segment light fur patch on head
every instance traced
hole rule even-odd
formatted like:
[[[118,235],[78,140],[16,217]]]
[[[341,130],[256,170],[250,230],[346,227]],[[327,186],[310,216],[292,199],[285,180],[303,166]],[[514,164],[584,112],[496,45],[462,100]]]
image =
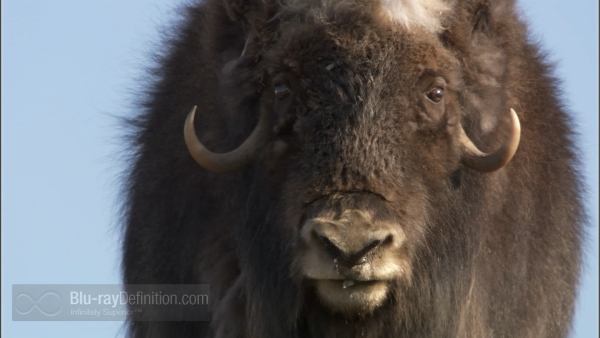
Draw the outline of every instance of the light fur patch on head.
[[[327,8],[337,9],[345,7],[359,7],[365,10],[375,10],[384,17],[393,22],[399,23],[409,29],[421,27],[432,33],[437,33],[444,29],[443,24],[443,17],[453,8],[450,4],[454,0],[279,0],[284,11],[294,12],[318,8],[322,9]]]
[[[444,14],[450,10],[450,6],[443,0],[379,0],[381,4],[381,9],[390,19],[403,25],[408,28],[418,27],[422,27],[431,32],[438,32],[443,29],[442,20]]]

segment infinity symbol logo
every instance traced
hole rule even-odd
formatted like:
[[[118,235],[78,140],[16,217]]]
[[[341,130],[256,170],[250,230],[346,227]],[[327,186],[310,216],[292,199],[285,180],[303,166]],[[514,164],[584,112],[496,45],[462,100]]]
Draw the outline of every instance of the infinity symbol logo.
[[[15,300],[15,304],[16,312],[22,315],[28,314],[37,308],[43,315],[51,317],[59,314],[62,309],[62,297],[55,291],[48,291],[40,296],[37,300],[27,293],[22,293],[17,296]]]

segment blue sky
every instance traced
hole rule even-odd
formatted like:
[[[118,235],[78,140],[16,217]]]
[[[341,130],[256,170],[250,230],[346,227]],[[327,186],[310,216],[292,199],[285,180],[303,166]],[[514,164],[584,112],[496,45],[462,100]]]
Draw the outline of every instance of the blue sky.
[[[11,318],[11,284],[115,284],[120,283],[117,215],[118,207],[117,175],[123,169],[118,154],[122,146],[115,116],[130,115],[135,89],[153,42],[157,44],[159,27],[169,23],[172,13],[179,1],[155,0],[103,0],[4,0],[2,4],[2,130],[2,337],[122,337],[121,322],[13,322]],[[564,98],[580,133],[578,141],[584,163],[583,172],[590,189],[586,199],[592,222],[589,230],[585,271],[575,321],[575,337],[598,337],[598,0],[519,0],[525,19],[531,23],[531,35],[541,43],[557,66],[555,75],[563,80]]]

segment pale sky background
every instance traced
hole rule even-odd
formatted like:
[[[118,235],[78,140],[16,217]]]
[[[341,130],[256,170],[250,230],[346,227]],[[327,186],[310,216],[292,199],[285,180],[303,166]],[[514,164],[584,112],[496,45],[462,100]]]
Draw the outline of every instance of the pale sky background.
[[[122,322],[13,322],[11,318],[11,284],[116,284],[120,282],[117,213],[117,175],[123,168],[118,156],[122,146],[115,116],[130,115],[136,81],[142,73],[142,65],[147,64],[151,44],[157,42],[159,27],[170,22],[173,10],[181,1],[153,0],[4,0],[2,4],[2,115],[1,119],[2,163],[2,317],[1,334],[6,338],[48,337],[123,337]],[[578,141],[584,164],[583,171],[589,190],[586,200],[591,221],[586,249],[585,269],[574,325],[574,338],[598,337],[598,0],[519,0],[525,17],[531,24],[531,36],[540,41],[557,66],[555,75],[563,80],[564,98],[580,134]]]

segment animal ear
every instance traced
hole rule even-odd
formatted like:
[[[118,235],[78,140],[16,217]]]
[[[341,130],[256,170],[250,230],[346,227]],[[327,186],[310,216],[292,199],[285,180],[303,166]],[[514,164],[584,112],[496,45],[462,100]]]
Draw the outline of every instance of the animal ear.
[[[474,34],[487,33],[490,28],[490,6],[489,1],[474,1],[467,9],[467,19],[471,26],[472,35]]]
[[[259,52],[267,34],[265,29],[270,17],[273,0],[214,0],[208,3],[210,9],[208,12],[210,16],[208,21],[209,27],[206,50],[219,54],[214,57],[222,71],[221,75],[225,76],[224,80],[234,73],[244,56],[251,56],[246,59],[256,60]]]
[[[463,126],[474,133],[483,136],[496,130],[501,120],[508,122],[508,113],[509,109],[505,85],[507,68],[507,51],[503,48],[504,40],[511,33],[504,31],[509,27],[514,27],[514,23],[508,24],[516,19],[514,13],[514,1],[467,0],[457,5],[455,9],[456,16],[442,36],[444,42],[462,63],[462,76],[465,82],[463,118]]]
[[[233,21],[241,25],[245,32],[249,34],[253,32],[255,33],[260,32],[273,14],[274,1],[268,0],[223,0],[224,6],[228,16]]]
[[[484,0],[464,0],[458,1],[452,6],[451,15],[447,16],[444,24],[445,30],[442,34],[445,42],[451,42],[457,45],[467,43],[474,38],[481,35],[493,36],[500,30],[513,29],[519,26],[514,24],[518,19],[515,12],[515,0],[504,0],[500,1]]]

